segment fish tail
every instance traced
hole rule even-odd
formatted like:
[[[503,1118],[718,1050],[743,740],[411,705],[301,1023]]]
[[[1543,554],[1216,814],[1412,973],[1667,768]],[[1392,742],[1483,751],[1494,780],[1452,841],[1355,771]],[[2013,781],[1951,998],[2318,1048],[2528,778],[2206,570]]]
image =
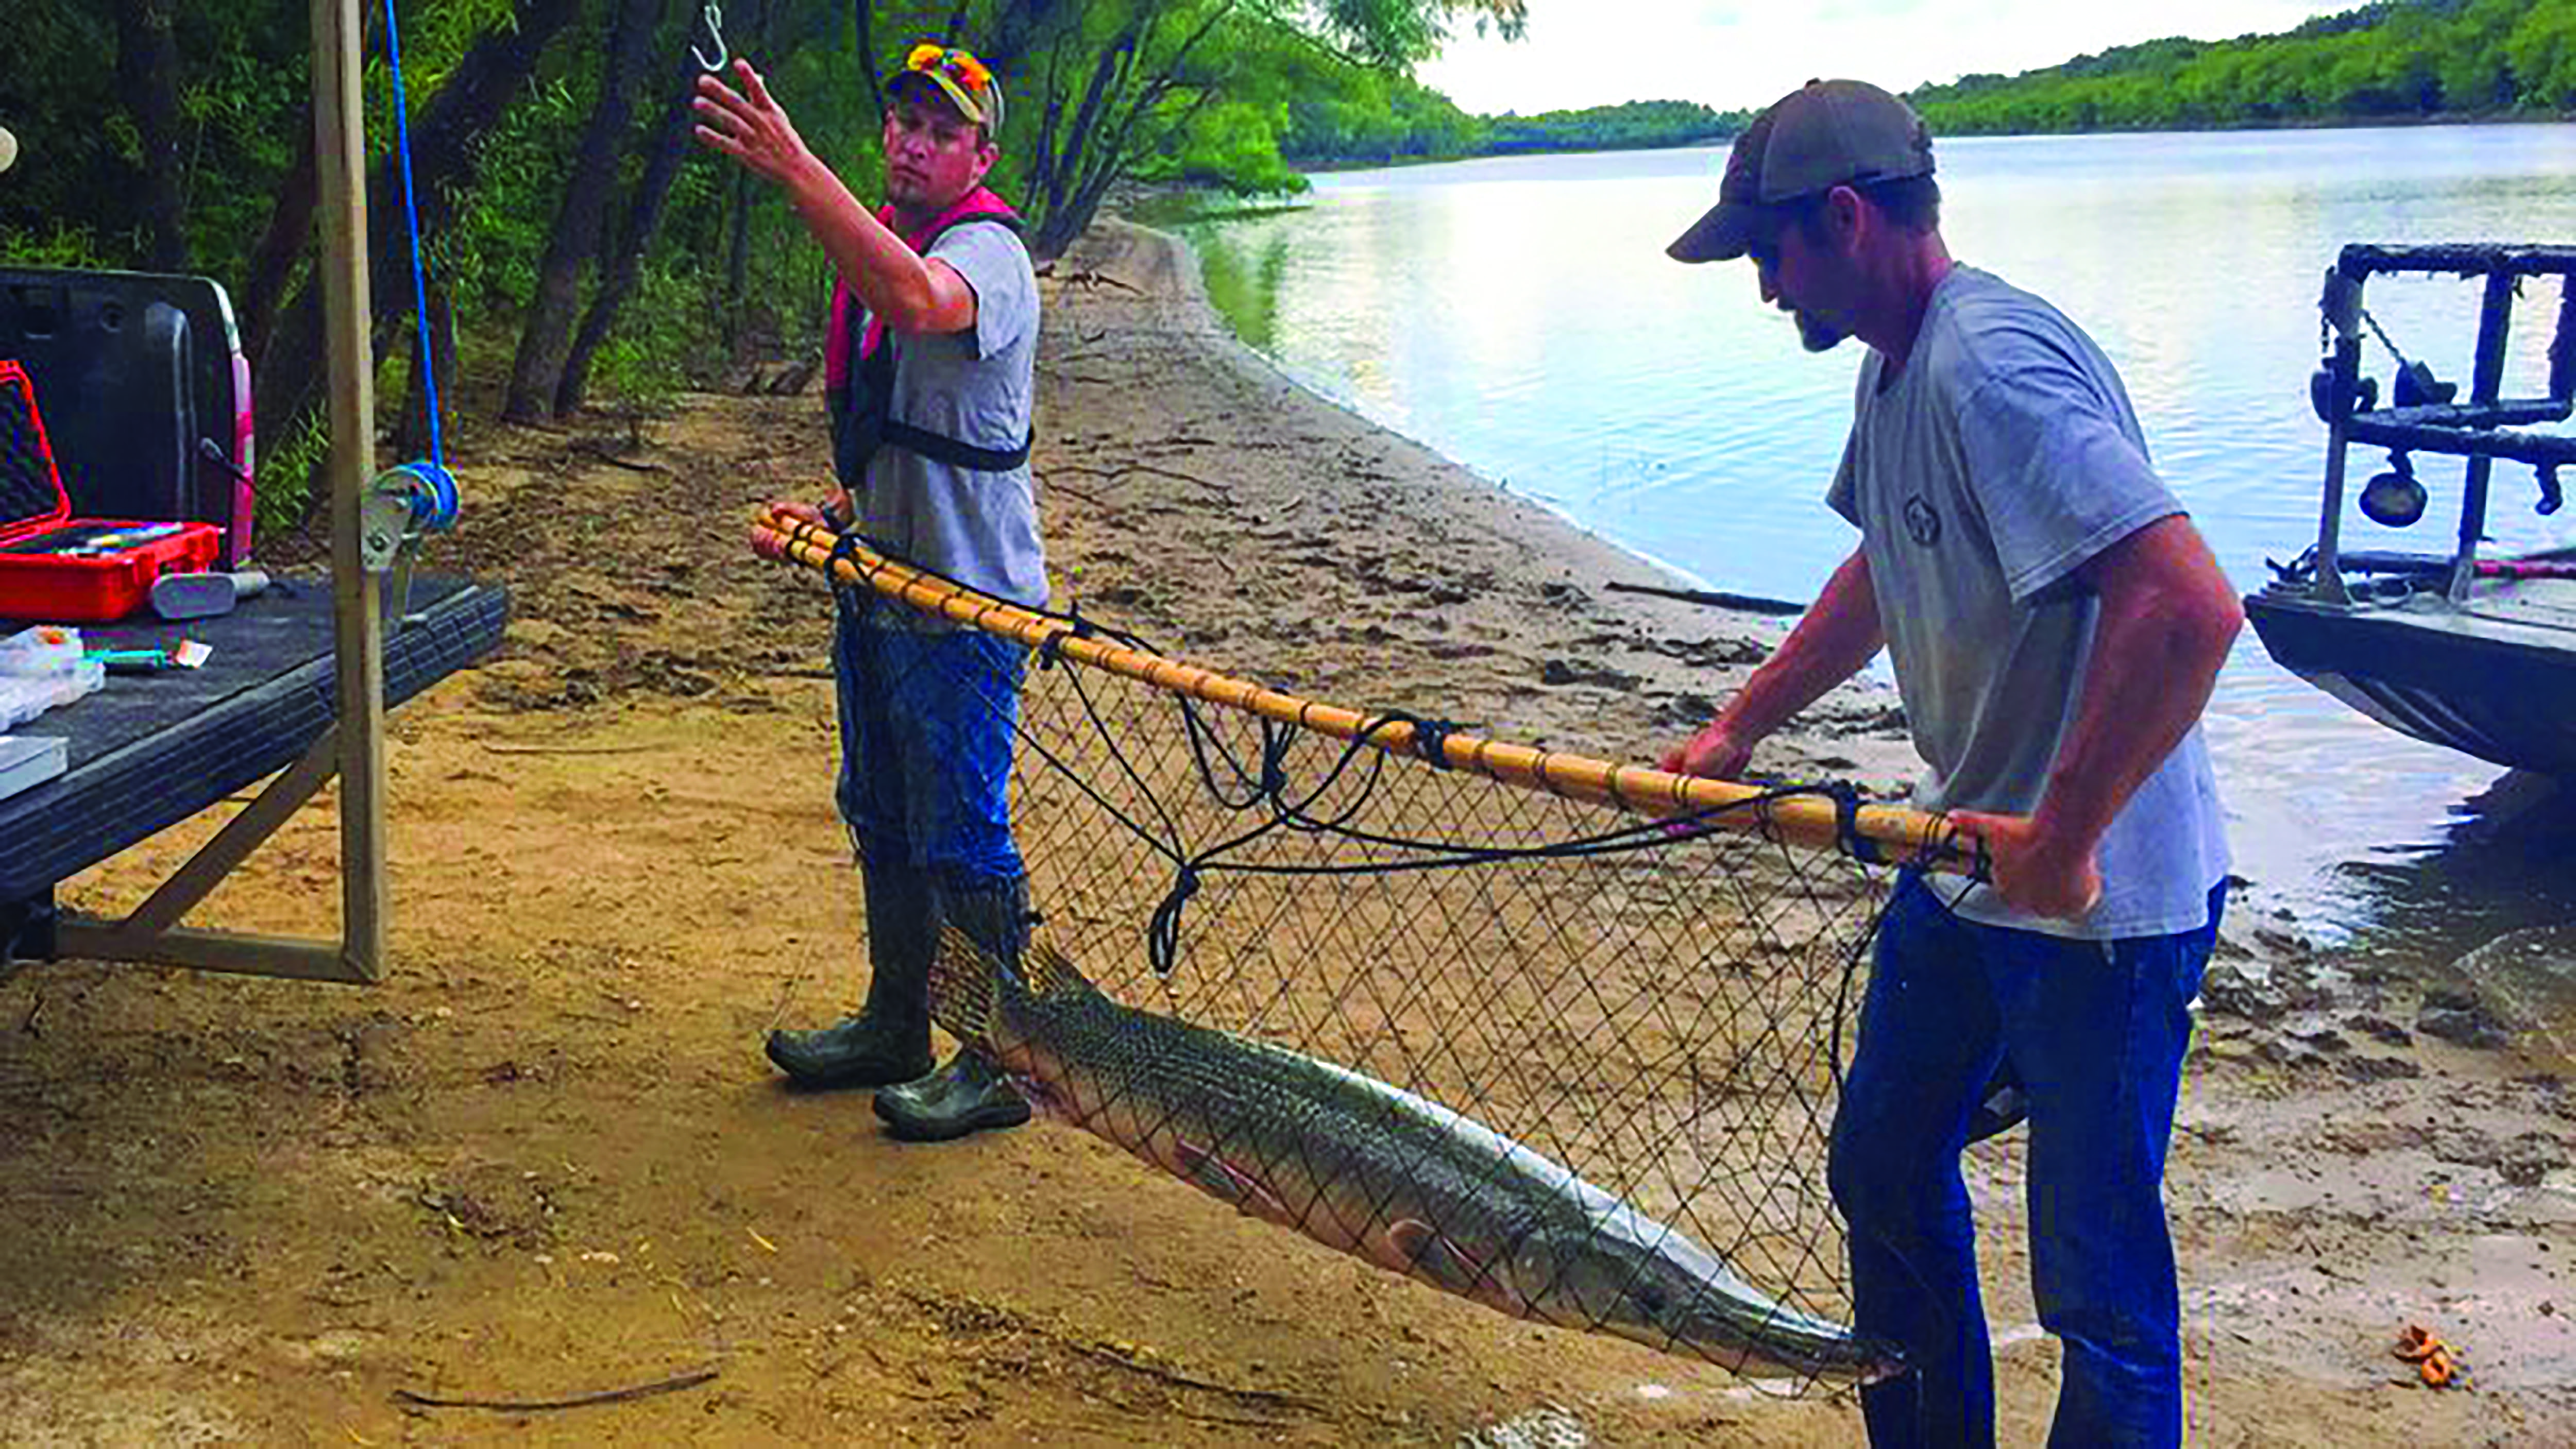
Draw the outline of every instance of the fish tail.
[[[968,1045],[988,1053],[994,1049],[995,1020],[1007,969],[955,924],[942,926],[939,944],[928,973],[927,996],[932,1020]]]
[[[993,1056],[1003,1050],[1013,1008],[1037,1000],[1057,1001],[1100,994],[1096,988],[1062,951],[1047,943],[1030,943],[1017,967],[996,957],[954,924],[946,924],[928,976],[928,1007],[935,1022],[963,1042]]]
[[[1027,987],[1031,994],[1040,997],[1077,996],[1098,994],[1096,987],[1063,952],[1050,944],[1031,942],[1022,965],[1030,977]]]

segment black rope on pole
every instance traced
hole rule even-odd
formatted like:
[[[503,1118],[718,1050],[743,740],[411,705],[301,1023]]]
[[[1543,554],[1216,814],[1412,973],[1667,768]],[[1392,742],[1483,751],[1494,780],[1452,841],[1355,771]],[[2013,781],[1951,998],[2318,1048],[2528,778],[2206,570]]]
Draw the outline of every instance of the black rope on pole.
[[[1888,863],[1877,841],[1861,833],[1858,813],[1863,802],[1856,786],[1847,781],[1834,781],[1818,787],[1819,791],[1830,799],[1835,806],[1837,842],[1844,852],[1865,864],[1880,865]]]

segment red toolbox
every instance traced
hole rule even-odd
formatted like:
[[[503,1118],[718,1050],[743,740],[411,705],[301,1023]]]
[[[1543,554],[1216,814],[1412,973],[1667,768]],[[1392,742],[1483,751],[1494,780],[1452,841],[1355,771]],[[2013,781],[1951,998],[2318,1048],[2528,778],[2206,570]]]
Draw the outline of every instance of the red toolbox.
[[[152,583],[162,574],[212,569],[221,545],[221,532],[212,524],[190,521],[75,519],[45,434],[31,382],[19,363],[0,359],[0,618],[52,622],[104,622],[123,618],[144,606]]]

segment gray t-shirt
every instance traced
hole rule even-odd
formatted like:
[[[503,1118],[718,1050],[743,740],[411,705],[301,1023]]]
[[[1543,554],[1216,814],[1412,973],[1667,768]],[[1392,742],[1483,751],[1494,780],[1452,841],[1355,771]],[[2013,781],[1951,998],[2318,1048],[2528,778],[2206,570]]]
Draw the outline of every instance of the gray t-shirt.
[[[1020,238],[1004,225],[972,222],[952,227],[933,242],[927,255],[951,265],[976,293],[977,317],[973,327],[955,333],[904,335],[898,340],[891,413],[896,420],[978,447],[1009,451],[1029,439],[1040,310],[1032,265]],[[857,509],[861,530],[909,560],[1000,598],[1035,607],[1044,606],[1049,590],[1028,465],[1001,472],[958,468],[891,445],[872,458]]]
[[[2145,440],[2114,368],[2088,336],[2044,301],[1977,270],[1956,266],[1934,292],[1908,364],[1882,387],[1885,360],[1873,350],[1860,370],[1854,424],[1828,502],[1862,531],[1863,546],[1914,743],[1931,772],[1922,807],[2026,814],[2036,807],[2081,695],[2099,604],[2069,576],[2081,565],[2140,528],[2184,511],[2151,466]],[[2197,725],[2129,800],[2100,843],[2103,898],[2081,921],[2044,920],[2019,913],[1981,886],[1958,907],[1971,920],[2090,940],[2190,931],[2207,923],[2209,893],[2229,869],[2221,809],[2205,745]]]

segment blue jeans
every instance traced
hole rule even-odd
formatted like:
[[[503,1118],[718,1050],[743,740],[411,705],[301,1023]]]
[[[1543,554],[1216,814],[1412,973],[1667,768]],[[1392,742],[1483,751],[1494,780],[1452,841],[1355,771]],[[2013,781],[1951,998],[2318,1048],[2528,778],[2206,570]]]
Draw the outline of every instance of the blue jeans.
[[[973,630],[927,633],[878,626],[881,608],[866,603],[840,609],[835,641],[835,674],[842,753],[836,800],[863,861],[921,868],[947,889],[972,890],[1025,873],[1009,822],[1008,790],[1025,650],[1015,642]]]
[[[2027,1191],[2034,1287],[2041,1324],[2062,1341],[2065,1357],[2052,1445],[2176,1446],[2182,1434],[2178,1291],[2160,1184],[2191,1022],[2189,1011],[2214,942],[2226,888],[2213,890],[2206,927],[2173,935],[2091,943],[1978,924],[1954,916],[1919,874],[1904,874],[1881,921],[1854,1059],[1833,1126],[1829,1183],[1849,1229],[1856,1326],[1904,1344],[1915,1372],[1861,1391],[1873,1446],[1990,1445],[1995,1441],[1992,1367],[1976,1264],[1972,1215],[1959,1164],[1970,1118],[1995,1070],[2009,1058],[2029,1101]]]

